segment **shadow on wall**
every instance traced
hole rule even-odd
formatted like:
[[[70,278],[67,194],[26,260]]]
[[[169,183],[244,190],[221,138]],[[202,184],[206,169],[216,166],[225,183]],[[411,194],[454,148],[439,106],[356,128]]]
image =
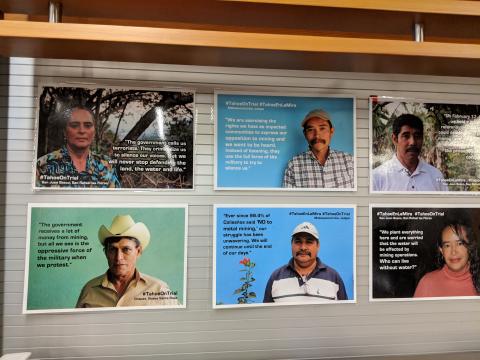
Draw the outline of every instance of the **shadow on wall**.
[[[5,220],[6,206],[5,196],[6,190],[6,161],[7,153],[4,149],[0,154],[0,197],[2,198],[1,205],[2,210],[1,211],[2,216],[0,216],[0,228],[2,231],[0,234],[0,258],[0,288],[2,295],[0,298],[0,339],[3,339],[4,319],[5,293],[5,275],[6,271],[5,266],[6,248],[5,244],[6,234]],[[9,79],[9,62],[8,58],[0,57],[0,77],[5,78],[4,82],[0,82],[0,86],[2,89],[0,91],[0,135],[0,142],[7,142],[8,116]],[[0,356],[3,352],[3,342],[0,342]],[[6,145],[1,147],[6,150]]]

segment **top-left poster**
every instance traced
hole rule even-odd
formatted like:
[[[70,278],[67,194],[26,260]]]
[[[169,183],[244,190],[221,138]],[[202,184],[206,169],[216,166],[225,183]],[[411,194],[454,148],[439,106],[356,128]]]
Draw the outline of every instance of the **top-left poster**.
[[[69,83],[68,86],[54,85],[39,85],[37,103],[36,152],[34,161],[33,182],[34,189],[99,189],[103,190],[124,189],[177,189],[193,189],[193,158],[195,117],[195,95],[193,91],[185,90],[161,90],[112,87],[92,87],[76,86]]]

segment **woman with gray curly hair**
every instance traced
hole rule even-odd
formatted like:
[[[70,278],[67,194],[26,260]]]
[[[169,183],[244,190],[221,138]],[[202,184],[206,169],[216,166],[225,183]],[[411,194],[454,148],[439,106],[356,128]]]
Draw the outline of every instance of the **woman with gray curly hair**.
[[[119,179],[109,157],[94,153],[90,148],[93,142],[95,135],[95,117],[93,113],[89,108],[82,106],[74,106],[64,112],[64,126],[63,130],[64,140],[64,144],[61,148],[39,158],[36,165],[36,185],[40,187],[84,187],[111,188],[120,187]]]

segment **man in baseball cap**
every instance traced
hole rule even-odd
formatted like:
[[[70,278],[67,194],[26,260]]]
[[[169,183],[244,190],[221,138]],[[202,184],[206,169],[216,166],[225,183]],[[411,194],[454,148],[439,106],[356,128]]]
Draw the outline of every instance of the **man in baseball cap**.
[[[150,243],[150,232],[144,223],[134,221],[130,215],[117,215],[113,220],[110,228],[103,225],[99,228],[98,235],[99,241],[103,246],[109,267],[106,273],[91,280],[83,287],[76,305],[77,308],[98,307],[178,305],[177,294],[169,289],[168,285],[163,281],[139,272],[136,267],[137,261]]]
[[[282,187],[291,188],[354,188],[354,168],[352,155],[344,152],[335,150],[329,146],[335,131],[329,114],[324,109],[314,109],[307,114],[301,122],[304,136],[309,146],[308,150],[292,158],[288,163],[284,175]]]
[[[317,255],[320,248],[320,240],[319,233],[315,226],[309,222],[304,222],[297,225],[293,231],[291,237],[291,245],[292,257],[287,264],[275,270],[270,277],[266,286],[263,302],[321,303],[336,300],[346,300],[348,299],[343,281],[337,271],[323,263],[321,261]]]

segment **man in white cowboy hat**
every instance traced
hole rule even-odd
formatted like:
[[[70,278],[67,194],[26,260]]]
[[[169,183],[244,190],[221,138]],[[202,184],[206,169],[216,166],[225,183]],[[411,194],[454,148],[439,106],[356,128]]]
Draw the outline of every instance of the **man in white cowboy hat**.
[[[113,220],[109,229],[103,225],[99,228],[98,236],[101,244],[103,245],[109,268],[106,273],[95,278],[86,283],[81,292],[76,305],[77,308],[100,307],[141,306],[178,305],[177,294],[169,289],[168,285],[163,281],[139,272],[136,267],[136,262],[150,242],[150,232],[144,223],[134,221],[130,215],[117,215]]]
[[[330,116],[325,110],[319,108],[311,111],[305,116],[301,123],[305,139],[309,147],[307,151],[297,155],[289,161],[285,170],[283,180],[282,186],[286,188],[354,188],[354,164],[352,155],[342,151],[331,149],[330,144],[335,131]]]
[[[270,277],[267,283],[263,303],[275,302],[314,303],[320,303],[338,300],[348,300],[343,281],[337,271],[321,262],[317,255],[320,247],[318,231],[314,225],[308,222],[303,222],[295,227],[292,234],[291,243],[292,258],[290,259],[289,263],[275,270]]]

